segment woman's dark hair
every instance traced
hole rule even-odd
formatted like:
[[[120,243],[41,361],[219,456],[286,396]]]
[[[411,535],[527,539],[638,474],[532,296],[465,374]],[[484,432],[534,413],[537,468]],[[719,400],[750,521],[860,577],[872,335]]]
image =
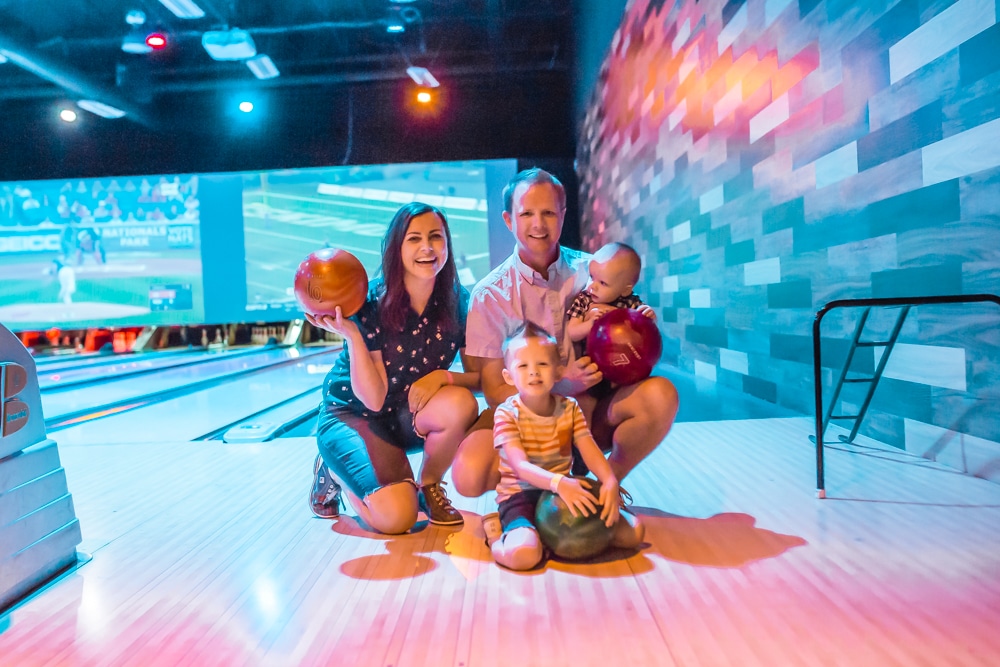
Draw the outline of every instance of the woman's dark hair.
[[[380,271],[383,283],[379,297],[380,312],[383,325],[388,331],[399,332],[403,327],[411,303],[404,282],[405,270],[402,263],[401,248],[412,218],[428,213],[433,213],[441,220],[446,237],[448,256],[444,265],[436,277],[433,292],[424,313],[429,319],[438,321],[443,331],[453,331],[458,325],[456,314],[458,303],[459,282],[449,225],[445,216],[438,208],[421,202],[412,202],[402,206],[395,214],[387,229],[382,241],[382,265]]]

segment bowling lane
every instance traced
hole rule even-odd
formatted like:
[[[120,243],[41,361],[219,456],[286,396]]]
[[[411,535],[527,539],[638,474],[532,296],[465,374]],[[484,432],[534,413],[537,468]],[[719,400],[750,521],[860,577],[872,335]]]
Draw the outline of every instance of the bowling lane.
[[[41,354],[38,356],[33,356],[36,366],[39,367],[53,365],[60,365],[74,360],[80,362],[88,360],[92,360],[100,356],[105,357],[108,355],[100,355],[96,352],[68,352],[64,354]]]
[[[228,443],[251,442],[259,442],[283,436],[288,432],[306,423],[311,425],[315,423],[319,406],[322,401],[322,386],[311,386],[305,393],[297,395],[286,401],[275,405],[265,411],[248,416],[245,420],[237,424],[228,424],[218,430],[201,435],[198,440],[223,440]]]
[[[36,358],[36,366],[39,376],[45,373],[81,368],[105,366],[134,360],[172,357],[203,352],[203,348],[186,348],[182,349],[173,349],[160,351],[122,354],[79,355],[68,355],[49,363],[42,364]]]
[[[236,372],[259,368],[301,357],[331,351],[326,348],[309,349],[291,348],[262,349],[259,354],[230,357],[197,365],[166,369],[154,373],[114,380],[97,385],[90,385],[58,392],[42,394],[43,413],[47,421],[84,410],[101,408],[151,394],[179,388],[189,384]]]
[[[71,368],[53,372],[38,370],[39,385],[42,392],[51,391],[58,391],[78,384],[100,382],[129,375],[137,375],[163,369],[198,364],[240,356],[247,356],[261,352],[261,348],[245,348],[230,350],[201,350],[177,354],[166,354],[158,357],[155,353],[143,356],[122,358],[115,363],[98,366],[89,365],[81,368]]]
[[[192,440],[202,435],[265,410],[321,384],[338,350],[324,350],[325,354],[318,359],[311,357],[302,358],[299,362],[174,398],[123,413],[65,428],[49,435],[62,447],[95,444],[175,442]],[[210,446],[219,441],[208,441],[204,446]]]

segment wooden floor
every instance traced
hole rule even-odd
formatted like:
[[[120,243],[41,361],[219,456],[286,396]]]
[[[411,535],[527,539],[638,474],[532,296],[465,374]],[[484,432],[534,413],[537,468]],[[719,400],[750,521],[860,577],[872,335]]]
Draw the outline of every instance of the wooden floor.
[[[678,423],[664,445],[625,482],[648,526],[648,544],[640,552],[592,565],[549,563],[537,572],[516,575],[491,563],[477,516],[492,509],[486,499],[459,499],[468,521],[460,532],[424,525],[408,536],[388,537],[367,533],[352,517],[331,522],[312,518],[305,503],[315,443],[306,438],[256,445],[227,445],[216,442],[60,448],[91,560],[0,619],[0,665],[429,665],[439,666],[784,665],[1000,665],[1000,486],[914,458],[860,447],[828,452],[827,500],[816,500],[808,418]]]

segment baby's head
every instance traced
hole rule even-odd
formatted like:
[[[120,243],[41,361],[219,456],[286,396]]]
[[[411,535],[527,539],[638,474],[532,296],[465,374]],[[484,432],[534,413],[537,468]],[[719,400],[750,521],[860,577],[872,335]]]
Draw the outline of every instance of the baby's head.
[[[630,295],[635,284],[638,280],[641,267],[641,260],[634,248],[622,243],[612,242],[601,247],[593,256],[589,265],[590,279],[587,289],[593,297],[595,303],[607,304],[613,303],[616,299]]]
[[[518,328],[505,342],[503,346],[504,365],[503,376],[506,382],[516,388],[521,396],[539,396],[550,393],[556,381],[560,378],[562,369],[558,346],[556,340],[538,325],[529,321]]]

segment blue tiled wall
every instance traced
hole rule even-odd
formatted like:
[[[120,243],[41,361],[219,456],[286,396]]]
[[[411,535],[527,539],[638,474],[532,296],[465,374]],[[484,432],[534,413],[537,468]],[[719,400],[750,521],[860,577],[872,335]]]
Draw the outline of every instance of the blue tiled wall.
[[[612,239],[634,244],[646,261],[638,291],[658,308],[668,359],[684,369],[773,402],[812,414],[811,326],[816,310],[832,299],[1000,291],[1000,3],[996,0],[632,0],[612,41],[580,129],[578,162],[584,244],[591,250]],[[1000,356],[1000,309],[990,306],[916,308],[902,332],[906,353],[888,369],[862,433],[922,454],[947,459],[942,442],[1000,460]],[[856,313],[836,313],[824,323],[825,383],[831,384],[845,355]],[[873,337],[889,330],[892,313],[872,317]],[[871,353],[858,358],[858,370],[874,367]],[[991,466],[965,462],[977,474]]]

